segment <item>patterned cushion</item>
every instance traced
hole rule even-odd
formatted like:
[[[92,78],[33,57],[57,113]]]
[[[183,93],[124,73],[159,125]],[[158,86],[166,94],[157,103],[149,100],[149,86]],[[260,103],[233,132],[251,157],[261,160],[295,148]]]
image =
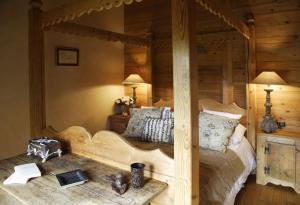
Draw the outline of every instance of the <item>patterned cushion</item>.
[[[128,125],[124,134],[123,135],[130,137],[141,137],[143,132],[143,130],[145,125],[146,117],[156,118],[160,118],[161,114],[161,109],[143,109],[133,108],[131,111],[131,117],[128,123]]]
[[[168,119],[152,118],[147,117],[146,120],[145,126],[143,131],[142,138],[143,140],[153,142],[166,143],[173,144],[173,137],[172,133],[174,125],[174,120],[171,118]]]
[[[224,117],[205,113],[201,112],[199,118],[199,138],[200,146],[204,148],[205,148],[222,152],[225,152],[229,143],[229,139],[238,123],[239,123],[239,120]]]

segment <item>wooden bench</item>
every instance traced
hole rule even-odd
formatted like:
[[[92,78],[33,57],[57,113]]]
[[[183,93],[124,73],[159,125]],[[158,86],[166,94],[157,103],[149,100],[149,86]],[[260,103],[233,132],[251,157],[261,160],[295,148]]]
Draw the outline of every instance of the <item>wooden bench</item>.
[[[50,205],[57,205],[61,204],[68,205],[97,205],[130,205],[134,204],[139,205],[148,205],[151,200],[167,188],[167,184],[148,178],[147,177],[145,186],[141,189],[137,189],[129,188],[125,194],[120,195],[111,189],[110,183],[106,178],[107,175],[115,174],[120,170],[116,168],[103,164],[87,158],[72,154],[67,154],[59,158],[54,158],[44,163],[39,163],[42,161],[35,157],[21,155],[8,159],[0,161],[0,204],[11,205],[41,205],[45,204]],[[14,166],[32,162],[36,162],[42,171],[42,177],[31,179],[26,185],[15,184],[7,185],[3,185],[3,181],[14,172]],[[82,169],[90,180],[87,183],[66,189],[61,188],[55,176],[57,174],[76,169]]]

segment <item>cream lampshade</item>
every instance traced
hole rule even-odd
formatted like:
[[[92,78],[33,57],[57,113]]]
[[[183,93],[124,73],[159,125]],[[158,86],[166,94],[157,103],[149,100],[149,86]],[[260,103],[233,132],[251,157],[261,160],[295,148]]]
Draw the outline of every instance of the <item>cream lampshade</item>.
[[[276,85],[283,85],[287,84],[276,72],[270,71],[265,71],[261,73],[251,82],[255,84],[259,84]]]
[[[122,83],[126,85],[133,85],[132,87],[133,91],[133,95],[134,105],[136,102],[136,98],[137,100],[136,94],[136,90],[137,86],[136,85],[140,84],[145,83],[145,82],[141,76],[137,74],[130,74]]]
[[[271,112],[272,103],[271,102],[271,92],[274,90],[270,88],[270,85],[282,85],[287,84],[276,72],[268,71],[264,71],[255,78],[252,83],[257,84],[265,84],[269,86],[263,90],[267,91],[266,92],[266,101],[265,106],[266,110],[261,124],[261,128],[264,132],[269,133],[271,133],[277,130],[278,126],[276,122],[273,118]]]
[[[145,83],[145,82],[140,75],[136,74],[131,74],[121,83],[126,84],[127,84],[131,85]]]

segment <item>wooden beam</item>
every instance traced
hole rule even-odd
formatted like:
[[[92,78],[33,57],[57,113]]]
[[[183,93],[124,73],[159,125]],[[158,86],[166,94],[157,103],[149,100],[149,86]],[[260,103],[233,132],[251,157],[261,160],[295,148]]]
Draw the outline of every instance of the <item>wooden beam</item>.
[[[41,8],[42,4],[42,0],[31,0],[29,4],[30,6],[29,13],[28,11],[29,25],[28,37],[29,42],[28,46],[29,50],[29,78],[30,100],[30,124],[32,138],[41,135],[42,131],[46,126],[45,107],[45,95],[44,88],[45,84],[44,73],[44,39],[42,27],[42,13]]]
[[[173,74],[174,78],[173,82],[174,88],[174,100],[175,122],[174,156],[175,162],[175,205],[199,205],[199,141],[198,137],[199,133],[198,116],[198,92],[197,88],[198,84],[196,41],[195,18],[195,11],[196,7],[195,0],[172,0],[172,29],[173,59]]]
[[[225,44],[227,40],[235,41],[240,39],[241,37],[240,33],[233,29],[234,30],[226,31],[220,31],[204,33],[197,33],[197,42],[202,44],[205,45],[209,45],[214,44],[218,45]],[[171,37],[169,38],[152,39],[152,44],[153,48],[169,48],[172,46],[171,41]]]
[[[250,143],[255,150],[256,146],[256,86],[255,84],[251,84],[252,80],[256,77],[256,37],[255,30],[254,17],[252,17],[248,19],[248,21],[250,36],[249,41],[245,42],[247,43],[248,50],[247,57],[247,84],[246,88],[247,100],[247,116],[248,120],[247,137],[250,142]]]
[[[224,22],[236,29],[238,31],[248,39],[249,39],[250,35],[249,29],[247,25],[241,20],[236,16],[234,15],[232,11],[223,1],[215,0],[195,0],[195,1],[207,10],[212,14],[213,14],[224,20]]]
[[[47,27],[55,25],[60,23],[69,21],[87,14],[89,14],[94,11],[101,11],[105,9],[110,9],[114,7],[118,7],[124,4],[131,4],[134,2],[140,2],[143,0],[89,0],[79,0],[75,1],[71,2],[73,3],[66,4],[48,11],[44,12],[43,17],[43,23],[42,23],[44,28]]]
[[[233,83],[233,75],[232,77],[233,71],[233,65],[232,46],[232,42],[233,41],[229,40],[225,43],[224,55],[223,62],[223,87],[222,85],[223,91],[223,104],[231,104],[233,103],[234,89],[232,81]]]
[[[114,32],[105,30],[104,29],[94,28],[89,26],[77,24],[75,23],[62,23],[57,25],[56,25],[49,28],[51,30],[58,32],[66,33],[68,34],[86,37],[96,38],[102,40],[112,41],[114,42],[118,41],[124,43],[133,44],[138,46],[142,46],[149,47],[151,44],[151,39],[133,36],[128,35]]]

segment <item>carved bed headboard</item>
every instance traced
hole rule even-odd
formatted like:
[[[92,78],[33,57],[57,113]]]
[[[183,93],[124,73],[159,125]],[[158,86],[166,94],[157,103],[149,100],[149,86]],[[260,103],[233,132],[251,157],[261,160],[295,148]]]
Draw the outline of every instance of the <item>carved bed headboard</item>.
[[[229,104],[223,104],[215,100],[209,99],[201,99],[198,104],[199,108],[199,112],[200,111],[204,108],[211,110],[225,112],[236,114],[240,114],[244,117],[242,117],[240,122],[246,127],[248,128],[247,117],[247,110],[240,107],[236,104],[235,103]],[[154,106],[159,107],[174,107],[174,101],[172,100],[164,100],[162,99],[155,103],[154,102]]]

